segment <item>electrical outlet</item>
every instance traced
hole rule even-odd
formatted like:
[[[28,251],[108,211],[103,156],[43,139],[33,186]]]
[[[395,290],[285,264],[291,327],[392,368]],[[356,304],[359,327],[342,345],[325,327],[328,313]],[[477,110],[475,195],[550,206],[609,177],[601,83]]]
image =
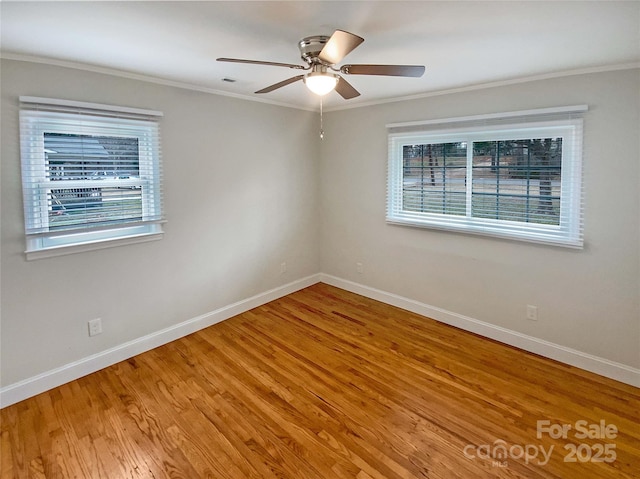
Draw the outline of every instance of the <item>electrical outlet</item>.
[[[102,329],[101,318],[97,318],[92,320],[88,322],[88,330],[89,336],[94,336],[102,333]]]
[[[364,269],[363,267],[363,263],[359,262],[356,263],[356,268],[358,273],[363,273]]]
[[[527,305],[526,308],[526,317],[528,320],[537,321],[538,319],[538,310],[537,306],[531,305]]]
[[[280,265],[280,274],[282,274],[286,272],[287,270],[287,264],[286,262],[282,262]]]

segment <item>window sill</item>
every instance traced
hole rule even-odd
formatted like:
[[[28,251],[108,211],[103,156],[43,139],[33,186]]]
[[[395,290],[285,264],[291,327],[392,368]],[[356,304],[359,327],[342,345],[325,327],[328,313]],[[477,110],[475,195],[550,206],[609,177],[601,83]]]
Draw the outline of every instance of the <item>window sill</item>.
[[[447,222],[430,221],[425,219],[408,218],[400,216],[387,216],[386,220],[387,224],[438,230],[457,233],[476,235],[554,246],[582,250],[584,247],[582,239],[579,235],[564,232],[559,228],[544,228],[534,225],[529,227],[516,223],[507,226],[505,221],[503,225],[493,224],[489,222],[475,221],[465,217],[456,218]]]
[[[163,238],[164,234],[161,230],[160,232],[147,233],[123,238],[118,238],[106,239],[78,244],[52,247],[35,250],[25,251],[26,259],[29,261],[84,252],[115,247],[126,245],[146,242],[160,240]]]

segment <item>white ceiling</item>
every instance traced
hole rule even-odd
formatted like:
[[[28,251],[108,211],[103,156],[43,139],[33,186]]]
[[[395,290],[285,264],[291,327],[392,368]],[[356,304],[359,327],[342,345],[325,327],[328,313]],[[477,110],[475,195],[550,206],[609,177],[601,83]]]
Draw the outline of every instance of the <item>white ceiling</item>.
[[[300,83],[289,85],[269,94],[255,95],[254,91],[301,73],[287,68],[215,62],[216,57],[231,57],[301,64],[296,42],[307,35],[330,34],[336,29],[342,29],[364,37],[366,41],[348,56],[342,63],[424,64],[427,73],[420,79],[351,75],[347,80],[363,94],[347,102],[333,92],[325,97],[325,108],[338,108],[489,83],[576,71],[615,68],[640,63],[640,1],[634,1],[497,1],[408,1],[354,1],[219,2],[215,1],[139,2],[17,2],[3,0],[0,6],[2,56],[9,58],[34,58],[55,63],[85,64],[94,69],[109,69],[213,91],[217,91],[304,108],[317,108],[319,100]],[[235,84],[222,81],[224,77],[235,79]]]

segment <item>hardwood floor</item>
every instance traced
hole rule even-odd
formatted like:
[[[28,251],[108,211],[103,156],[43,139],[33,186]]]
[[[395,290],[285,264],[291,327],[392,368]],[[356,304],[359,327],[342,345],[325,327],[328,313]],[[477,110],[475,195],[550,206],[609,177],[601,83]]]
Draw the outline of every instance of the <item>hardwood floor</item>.
[[[422,317],[324,284],[318,284],[156,349],[1,410],[1,478],[204,478],[227,479],[262,478],[296,479],[491,478],[637,478],[640,470],[640,390],[452,328]],[[564,425],[571,425],[566,438],[550,436]],[[580,439],[582,428],[593,424],[591,435],[596,437]],[[537,420],[550,426],[537,437]]]

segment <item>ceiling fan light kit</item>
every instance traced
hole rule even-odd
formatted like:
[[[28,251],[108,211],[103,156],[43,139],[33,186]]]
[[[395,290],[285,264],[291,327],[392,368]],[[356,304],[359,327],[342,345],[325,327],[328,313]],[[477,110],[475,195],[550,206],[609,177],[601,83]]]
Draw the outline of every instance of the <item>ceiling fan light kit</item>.
[[[306,74],[303,81],[309,90],[319,96],[323,96],[335,89],[340,77],[336,74],[325,72],[314,72],[316,71]]]

